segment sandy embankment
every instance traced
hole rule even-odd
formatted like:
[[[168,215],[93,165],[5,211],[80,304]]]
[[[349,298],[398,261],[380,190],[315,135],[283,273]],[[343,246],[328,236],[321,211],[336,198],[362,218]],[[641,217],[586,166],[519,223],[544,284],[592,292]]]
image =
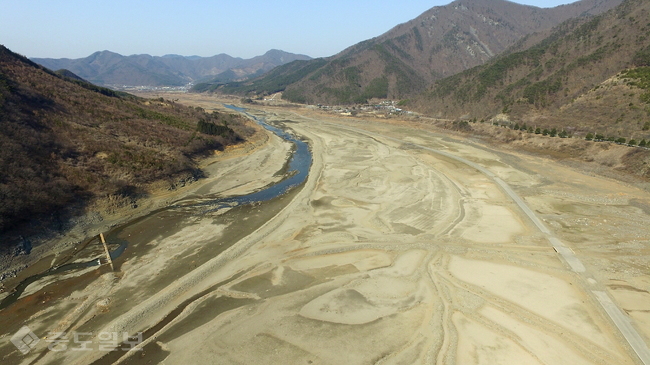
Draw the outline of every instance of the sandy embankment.
[[[566,267],[516,207],[490,179],[462,165],[421,151],[404,149],[397,144],[312,123],[294,127],[314,141],[315,161],[322,160],[323,170],[314,169],[315,190],[308,183],[289,216],[276,216],[273,233],[253,237],[260,242],[221,270],[244,271],[244,275],[228,286],[226,293],[245,293],[260,297],[260,301],[184,328],[182,318],[157,338],[172,364],[188,359],[204,362],[216,354],[226,363],[255,361],[264,357],[268,362],[361,363],[380,361],[388,363],[486,363],[519,364],[634,363],[612,327]],[[532,185],[539,183],[539,178],[498,164],[495,169],[510,180]],[[495,155],[471,149],[474,159],[498,160]],[[435,140],[441,148],[458,150],[459,146]],[[186,316],[201,314],[201,308],[196,308]]]
[[[69,280],[62,280],[70,289],[61,291],[60,286],[52,277],[47,277],[27,286],[20,302],[8,309],[21,315],[14,317],[6,311],[2,311],[3,337],[10,336],[26,323],[41,336],[50,331],[65,329],[73,330],[69,326],[74,323],[78,325],[104,311],[107,303],[115,303],[128,298],[129,294],[120,292],[121,288],[129,291],[154,277],[179,256],[187,256],[189,252],[198,251],[201,244],[218,236],[225,224],[211,224],[214,218],[199,219],[196,226],[177,230],[175,221],[155,218],[144,218],[145,225],[149,233],[127,230],[124,237],[131,242],[127,252],[117,263],[119,274],[106,274],[100,278],[93,279],[107,270],[92,268],[65,275]],[[93,232],[107,232],[110,228],[146,215],[150,212],[180,200],[192,200],[196,197],[205,197],[216,194],[220,196],[246,194],[260,189],[282,178],[278,172],[283,170],[289,156],[291,144],[257,126],[259,132],[253,140],[228,149],[200,162],[207,177],[174,191],[161,190],[153,191],[150,199],[139,201],[139,208],[106,216],[102,222],[94,226],[76,227],[65,239],[71,241]],[[50,242],[49,246],[54,246],[54,251],[44,252],[42,256],[50,256],[43,260],[44,265],[40,270],[44,270],[68,249],[65,242]],[[16,353],[16,349],[8,342],[0,346],[0,354]],[[59,292],[65,292],[77,290],[66,298],[58,299]],[[20,277],[6,284],[11,288]],[[101,251],[93,247],[91,251],[101,255]],[[166,242],[163,237],[167,234],[172,237]],[[33,301],[43,301],[43,308]],[[119,305],[128,308],[128,301]],[[163,283],[166,279],[165,275],[160,275]],[[144,239],[143,248],[137,248]],[[88,283],[79,287],[82,281]],[[139,294],[146,296],[146,291]]]
[[[258,303],[245,305],[215,318],[184,326],[182,319],[157,338],[167,357],[166,363],[180,363],[185,359],[199,362],[218,357],[223,363],[254,362],[262,358],[268,363],[374,363],[551,364],[635,364],[635,359],[590,294],[581,279],[570,271],[535,228],[493,182],[473,170],[422,151],[405,150],[398,145],[307,122],[295,128],[324,146],[315,155],[324,162],[315,191],[293,212],[291,219],[284,218],[272,235],[267,236],[227,267],[240,267],[246,274],[227,286],[227,295],[246,294],[261,298]],[[546,184],[545,176],[513,168],[500,161],[499,156],[482,150],[441,140],[424,140],[417,134],[408,134],[409,140],[436,146],[488,164],[498,175],[522,188]],[[201,308],[196,308],[186,316],[200,316]]]
[[[265,163],[272,153],[278,153],[278,157],[286,157],[290,145],[282,142],[279,138],[273,137],[251,120],[250,126],[256,129],[257,133],[248,141],[241,144],[227,147],[225,151],[215,151],[214,155],[198,162],[198,167],[202,169],[208,177],[170,190],[168,182],[155,183],[145,188],[148,197],[137,200],[137,208],[132,208],[130,204],[118,208],[108,200],[100,200],[88,209],[89,213],[85,216],[75,219],[78,223],[62,236],[58,236],[39,243],[28,256],[7,257],[0,266],[1,272],[13,272],[30,266],[25,272],[18,271],[18,277],[5,279],[1,287],[10,288],[26,277],[35,274],[50,266],[34,265],[43,258],[51,255],[51,263],[59,263],[59,258],[65,257],[84,240],[97,235],[123,223],[145,215],[152,211],[169,205],[192,194],[204,195],[216,192],[243,194],[260,188],[280,178],[274,175],[283,165],[279,160],[272,164]],[[237,171],[242,160],[252,153],[251,166],[258,166],[260,169]],[[235,179],[229,179],[230,175],[242,173]],[[1,300],[7,293],[0,293]]]
[[[646,192],[605,179],[586,176],[543,159],[501,153],[408,127],[333,118],[328,121],[370,130],[370,135],[319,121],[328,117],[314,115],[308,120],[279,108],[268,113],[270,118],[295,120],[289,127],[309,139],[315,161],[305,186],[277,207],[272,216],[220,254],[199,263],[198,258],[229,237],[273,207],[264,204],[229,218],[229,214],[188,219],[175,229],[145,242],[152,249],[123,264],[120,279],[110,277],[101,297],[93,287],[74,295],[94,302],[109,296],[115,299],[99,311],[86,313],[73,329],[135,332],[152,326],[187,299],[202,294],[144,344],[144,352],[122,359],[123,363],[164,360],[165,364],[210,363],[415,364],[636,364],[633,354],[589,292],[595,287],[605,288],[629,314],[647,340],[647,328],[642,328],[647,293],[650,288],[647,271],[650,212],[650,198]],[[483,165],[514,188],[558,237],[584,262],[593,284],[570,270],[546,239],[492,179],[462,163],[421,149],[417,145],[440,149]],[[46,353],[41,362],[89,363],[102,354],[71,352]],[[35,322],[69,310],[71,301],[32,316]],[[380,137],[397,137],[406,143]],[[127,233],[139,234],[136,227]]]

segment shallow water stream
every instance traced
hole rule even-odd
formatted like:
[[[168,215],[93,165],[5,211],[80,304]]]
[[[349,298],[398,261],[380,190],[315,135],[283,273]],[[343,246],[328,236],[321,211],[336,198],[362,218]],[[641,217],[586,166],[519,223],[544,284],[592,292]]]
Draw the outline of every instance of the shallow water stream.
[[[170,206],[156,210],[144,216],[125,223],[113,229],[106,234],[107,242],[112,249],[110,256],[113,260],[117,259],[126,251],[130,243],[120,233],[126,229],[135,230],[135,226],[153,218],[165,219],[169,212],[174,211],[175,220],[180,220],[184,217],[177,217],[179,213],[189,216],[200,215],[214,212],[224,209],[266,202],[283,195],[293,188],[303,183],[307,178],[312,161],[312,156],[308,145],[282,129],[269,125],[262,119],[246,113],[244,109],[229,105],[224,106],[245,114],[254,119],[263,127],[285,140],[293,144],[292,153],[288,162],[288,167],[283,179],[260,190],[246,195],[226,197],[212,197],[208,196],[181,200]],[[45,271],[27,278],[22,281],[13,289],[12,293],[4,298],[0,303],[0,310],[4,309],[17,301],[29,285],[43,278],[100,265],[107,260],[102,256],[83,261],[78,258],[74,262],[52,267]],[[91,243],[86,240],[84,247]],[[155,231],[153,235],[161,233]],[[80,255],[82,250],[75,254]]]

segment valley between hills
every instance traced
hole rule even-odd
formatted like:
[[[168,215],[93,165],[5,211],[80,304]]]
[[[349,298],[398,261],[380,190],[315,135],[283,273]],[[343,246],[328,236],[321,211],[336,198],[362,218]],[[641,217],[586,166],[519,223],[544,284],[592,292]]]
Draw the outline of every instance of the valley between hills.
[[[49,351],[44,340],[25,358],[9,343],[0,347],[2,358],[13,363],[255,363],[318,363],[607,364],[639,364],[636,353],[603,306],[603,295],[630,318],[633,331],[641,340],[641,352],[650,337],[648,261],[647,227],[650,222],[650,193],[619,181],[590,174],[552,160],[469,140],[406,120],[342,117],[303,107],[257,106],[246,111],[308,142],[313,159],[306,182],[271,201],[220,210],[202,209],[200,202],[213,195],[224,197],[255,192],[280,177],[292,147],[270,132],[259,130],[265,137],[250,150],[235,152],[205,169],[209,176],[182,189],[184,198],[177,198],[171,208],[118,226],[106,235],[111,247],[128,240],[128,250],[114,260],[115,272],[107,265],[77,271],[55,280],[44,278],[31,284],[14,304],[2,311],[3,330],[10,335],[27,322],[36,334],[57,330],[82,333],[145,332],[137,351]],[[234,100],[179,93],[177,102],[218,110]],[[96,242],[77,255],[77,260],[100,253]],[[508,189],[531,210],[525,212]],[[236,168],[236,180],[229,175]]]
[[[615,364],[650,364],[650,3],[643,0],[587,0],[545,9],[498,0],[456,0],[330,57],[316,58],[274,50],[254,58],[121,55],[104,50],[83,59],[28,59],[0,45],[0,359],[3,364],[476,364]]]

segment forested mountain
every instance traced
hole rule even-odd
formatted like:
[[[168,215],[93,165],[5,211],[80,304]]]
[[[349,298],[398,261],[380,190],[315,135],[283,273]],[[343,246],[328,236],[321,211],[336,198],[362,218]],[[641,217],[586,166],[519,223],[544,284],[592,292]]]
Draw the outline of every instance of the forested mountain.
[[[255,80],[225,85],[201,86],[198,91],[210,90],[226,93],[253,94],[265,94],[284,91],[284,98],[294,102],[338,104],[363,102],[372,97],[396,99],[406,98],[426,89],[432,82],[484,63],[513,45],[525,35],[551,28],[572,17],[596,15],[619,4],[621,0],[583,0],[572,4],[546,9],[523,5],[503,0],[457,0],[445,6],[434,7],[411,21],[397,26],[383,35],[357,44],[328,59],[320,59],[286,65]]]
[[[650,2],[642,0],[626,0],[619,6],[603,14],[587,19],[573,19],[565,22],[543,37],[538,36],[523,40],[509,51],[483,65],[438,81],[429,91],[412,100],[411,107],[444,118],[486,119],[502,113],[501,118],[523,125],[562,130],[584,136],[588,133],[601,134],[605,137],[620,137],[639,141],[650,136],[650,38]]]

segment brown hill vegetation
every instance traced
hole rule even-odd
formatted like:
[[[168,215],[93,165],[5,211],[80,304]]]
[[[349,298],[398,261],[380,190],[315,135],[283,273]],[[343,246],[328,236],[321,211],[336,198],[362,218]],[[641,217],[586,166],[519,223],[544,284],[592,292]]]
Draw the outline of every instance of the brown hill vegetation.
[[[23,222],[40,217],[51,217],[60,222],[69,211],[68,207],[80,208],[95,198],[120,197],[128,199],[143,192],[147,184],[157,181],[199,177],[201,173],[192,158],[237,142],[253,132],[238,116],[215,113],[208,114],[199,108],[188,108],[164,99],[147,100],[95,86],[86,82],[58,75],[0,46],[0,150],[0,232],[13,228]],[[204,127],[197,131],[200,122]]]
[[[483,65],[439,81],[428,92],[413,100],[412,107],[427,113],[445,118],[478,119],[489,119],[496,116],[507,124],[560,131],[564,130],[571,135],[585,137],[589,133],[607,138],[641,141],[650,138],[647,123],[650,119],[650,99],[647,95],[650,87],[650,38],[650,2],[636,0],[627,0],[618,7],[598,16],[588,19],[572,19],[558,26],[542,41],[530,46],[527,39],[503,55]]]
[[[569,159],[585,168],[597,170],[610,176],[624,175],[647,180],[650,176],[650,95],[650,2],[639,0],[626,0],[617,7],[598,16],[568,20],[551,31],[526,37],[502,55],[482,65],[438,81],[426,92],[411,100],[408,107],[450,121],[439,125],[471,135],[484,135],[494,141],[505,142],[512,148],[546,154],[559,159]]]

